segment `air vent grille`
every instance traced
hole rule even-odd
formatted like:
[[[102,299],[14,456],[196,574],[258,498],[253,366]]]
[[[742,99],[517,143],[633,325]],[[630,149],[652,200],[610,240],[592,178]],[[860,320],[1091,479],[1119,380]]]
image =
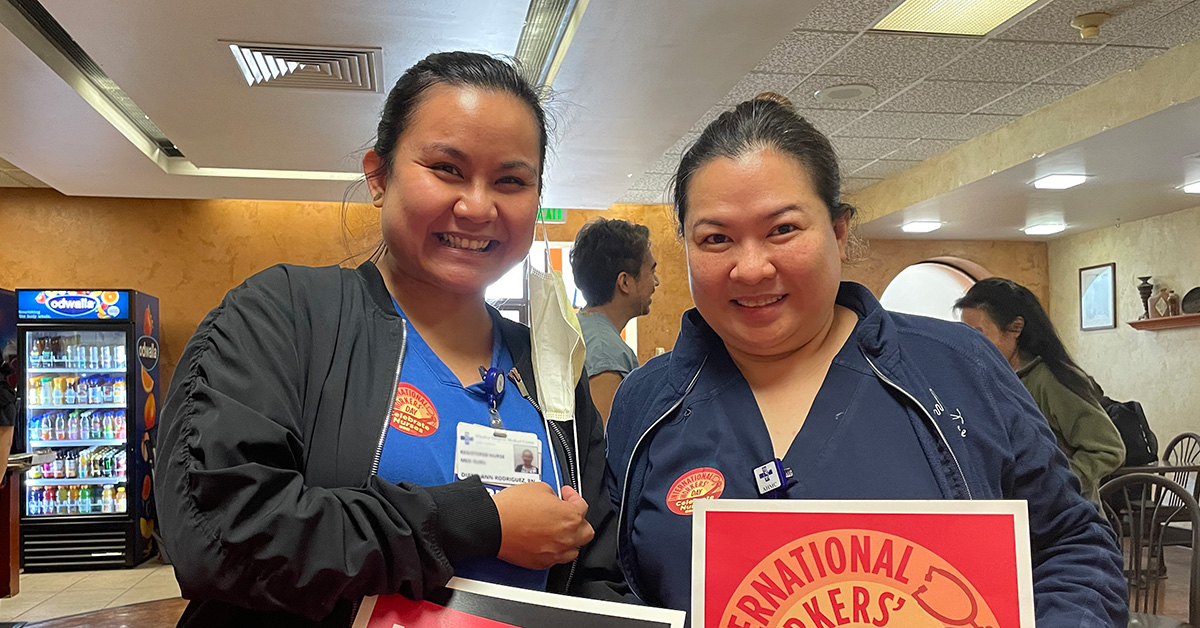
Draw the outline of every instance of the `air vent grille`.
[[[244,78],[249,86],[283,87],[378,92],[379,88],[380,48],[326,47],[286,44],[235,42],[226,41]]]

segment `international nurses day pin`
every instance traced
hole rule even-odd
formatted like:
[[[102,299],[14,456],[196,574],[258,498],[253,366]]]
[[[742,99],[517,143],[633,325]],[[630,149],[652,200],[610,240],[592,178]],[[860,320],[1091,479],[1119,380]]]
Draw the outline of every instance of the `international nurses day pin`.
[[[718,499],[723,492],[725,485],[725,480],[721,472],[714,468],[705,467],[692,470],[684,474],[676,480],[668,492],[666,498],[666,506],[677,515],[691,516],[693,508],[693,501],[701,499]]]
[[[437,411],[427,396],[416,388],[406,383],[400,383],[397,387],[390,417],[390,423],[392,427],[402,432],[413,436],[424,437],[430,436],[437,431],[439,423]]]

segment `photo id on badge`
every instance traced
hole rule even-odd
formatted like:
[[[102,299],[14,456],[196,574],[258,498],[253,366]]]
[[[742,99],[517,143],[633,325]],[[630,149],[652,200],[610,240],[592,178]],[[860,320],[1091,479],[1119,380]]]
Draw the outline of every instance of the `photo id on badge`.
[[[468,423],[458,423],[454,475],[461,480],[476,474],[486,485],[506,486],[541,481],[541,442],[537,435],[527,432],[509,431],[498,431],[488,426]]]

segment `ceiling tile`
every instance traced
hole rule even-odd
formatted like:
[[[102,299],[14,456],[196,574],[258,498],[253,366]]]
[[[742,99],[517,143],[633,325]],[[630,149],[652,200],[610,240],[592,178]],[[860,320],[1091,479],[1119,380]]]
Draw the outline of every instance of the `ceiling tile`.
[[[971,138],[978,136],[1017,120],[1020,116],[986,114],[974,113],[960,120],[954,129]]]
[[[915,160],[920,161],[944,152],[962,143],[956,140],[921,139],[914,143],[885,155],[890,160]]]
[[[906,139],[867,137],[853,137],[835,136],[830,138],[839,159],[861,159],[872,160],[902,148],[912,142],[915,137]]]
[[[1016,118],[1012,116],[974,115],[964,117],[953,114],[925,113],[873,112],[864,118],[846,128],[844,133],[851,136],[906,138],[918,137],[923,138],[961,140],[969,139],[993,129]]]
[[[615,201],[616,203],[635,204],[658,204],[669,203],[670,201],[665,192],[657,192],[645,190],[629,190]]]
[[[690,132],[683,135],[676,143],[666,150],[664,154],[675,154],[680,155],[686,151],[699,137],[701,133]]]
[[[668,189],[671,183],[673,176],[672,174],[646,173],[639,178],[629,187],[633,190],[664,191]]]
[[[882,75],[834,75],[819,74],[810,76],[786,95],[797,105],[808,108],[821,109],[869,110],[884,100],[894,95],[912,83],[914,79]],[[846,103],[819,103],[813,95],[818,90],[837,85],[846,84],[869,84],[877,90],[876,96],[861,101]]]
[[[1078,90],[1081,86],[1071,85],[1035,84],[1025,86],[1002,99],[984,108],[979,112],[989,114],[1024,115],[1046,105],[1066,97]]]
[[[892,6],[896,4],[896,0],[827,0],[815,8],[801,24],[798,28],[817,30],[857,32],[869,28],[889,12]]]
[[[1021,87],[1021,83],[1006,83],[928,80],[916,85],[892,100],[881,105],[879,109],[885,111],[925,112],[967,114]]]
[[[665,153],[646,169],[646,173],[667,174],[674,174],[680,162],[682,155],[678,153]]]
[[[839,161],[839,167],[844,177],[848,176],[855,171],[868,165],[874,162],[874,159],[843,159]]]
[[[722,105],[718,105],[713,107],[700,118],[691,128],[689,132],[701,133],[707,125],[717,118],[722,113],[731,109],[731,107]]]
[[[751,72],[742,78],[718,104],[721,105],[732,106],[756,96],[761,93],[770,91],[785,94],[789,92],[803,80],[803,75]]]
[[[855,177],[878,178],[886,178],[909,169],[922,162],[915,160],[879,160],[854,172]]]
[[[869,178],[862,178],[854,177],[843,179],[841,189],[842,193],[851,193],[859,191],[877,183],[883,179]]]
[[[1055,0],[1006,30],[997,35],[996,39],[1073,43],[1083,41],[1089,43],[1106,43],[1121,36],[1144,27],[1156,19],[1186,4],[1192,0],[1142,0],[1135,2],[1128,0]],[[1106,12],[1113,16],[1100,29],[1099,35],[1094,39],[1082,40],[1078,30],[1069,25],[1074,16],[1089,12]]]
[[[1106,46],[1081,59],[1044,79],[1048,83],[1088,86],[1101,81],[1116,73],[1134,68],[1149,59],[1162,53],[1165,49],[1117,46]]]
[[[861,74],[917,78],[926,75],[976,45],[979,40],[951,37],[916,36],[884,33],[865,33],[820,70],[824,74],[856,75]]]
[[[1128,35],[1120,38],[1119,43],[1134,45],[1156,46],[1170,48],[1200,37],[1200,0],[1190,3],[1174,12],[1132,32]]]
[[[850,111],[827,109],[795,109],[796,113],[806,119],[818,130],[827,135],[831,135],[838,130],[853,122],[865,113],[861,111]]]
[[[774,47],[753,70],[759,72],[793,74],[807,74],[815,71],[824,63],[854,38],[853,34],[795,30]]]
[[[1069,64],[1093,49],[1095,46],[1064,44],[997,41],[987,41],[932,77],[941,80],[964,80],[1008,82],[1032,82],[1051,72]]]

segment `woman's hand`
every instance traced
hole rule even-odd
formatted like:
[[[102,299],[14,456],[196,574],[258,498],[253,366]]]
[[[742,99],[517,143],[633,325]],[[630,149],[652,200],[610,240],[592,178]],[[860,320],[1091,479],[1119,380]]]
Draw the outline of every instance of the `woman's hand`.
[[[561,500],[546,483],[538,482],[510,486],[492,496],[501,520],[502,536],[498,558],[515,565],[536,570],[546,569],[556,564],[570,562],[578,556],[579,548],[592,540],[595,532],[585,518],[588,506],[586,502],[575,490],[568,486],[562,488]]]

